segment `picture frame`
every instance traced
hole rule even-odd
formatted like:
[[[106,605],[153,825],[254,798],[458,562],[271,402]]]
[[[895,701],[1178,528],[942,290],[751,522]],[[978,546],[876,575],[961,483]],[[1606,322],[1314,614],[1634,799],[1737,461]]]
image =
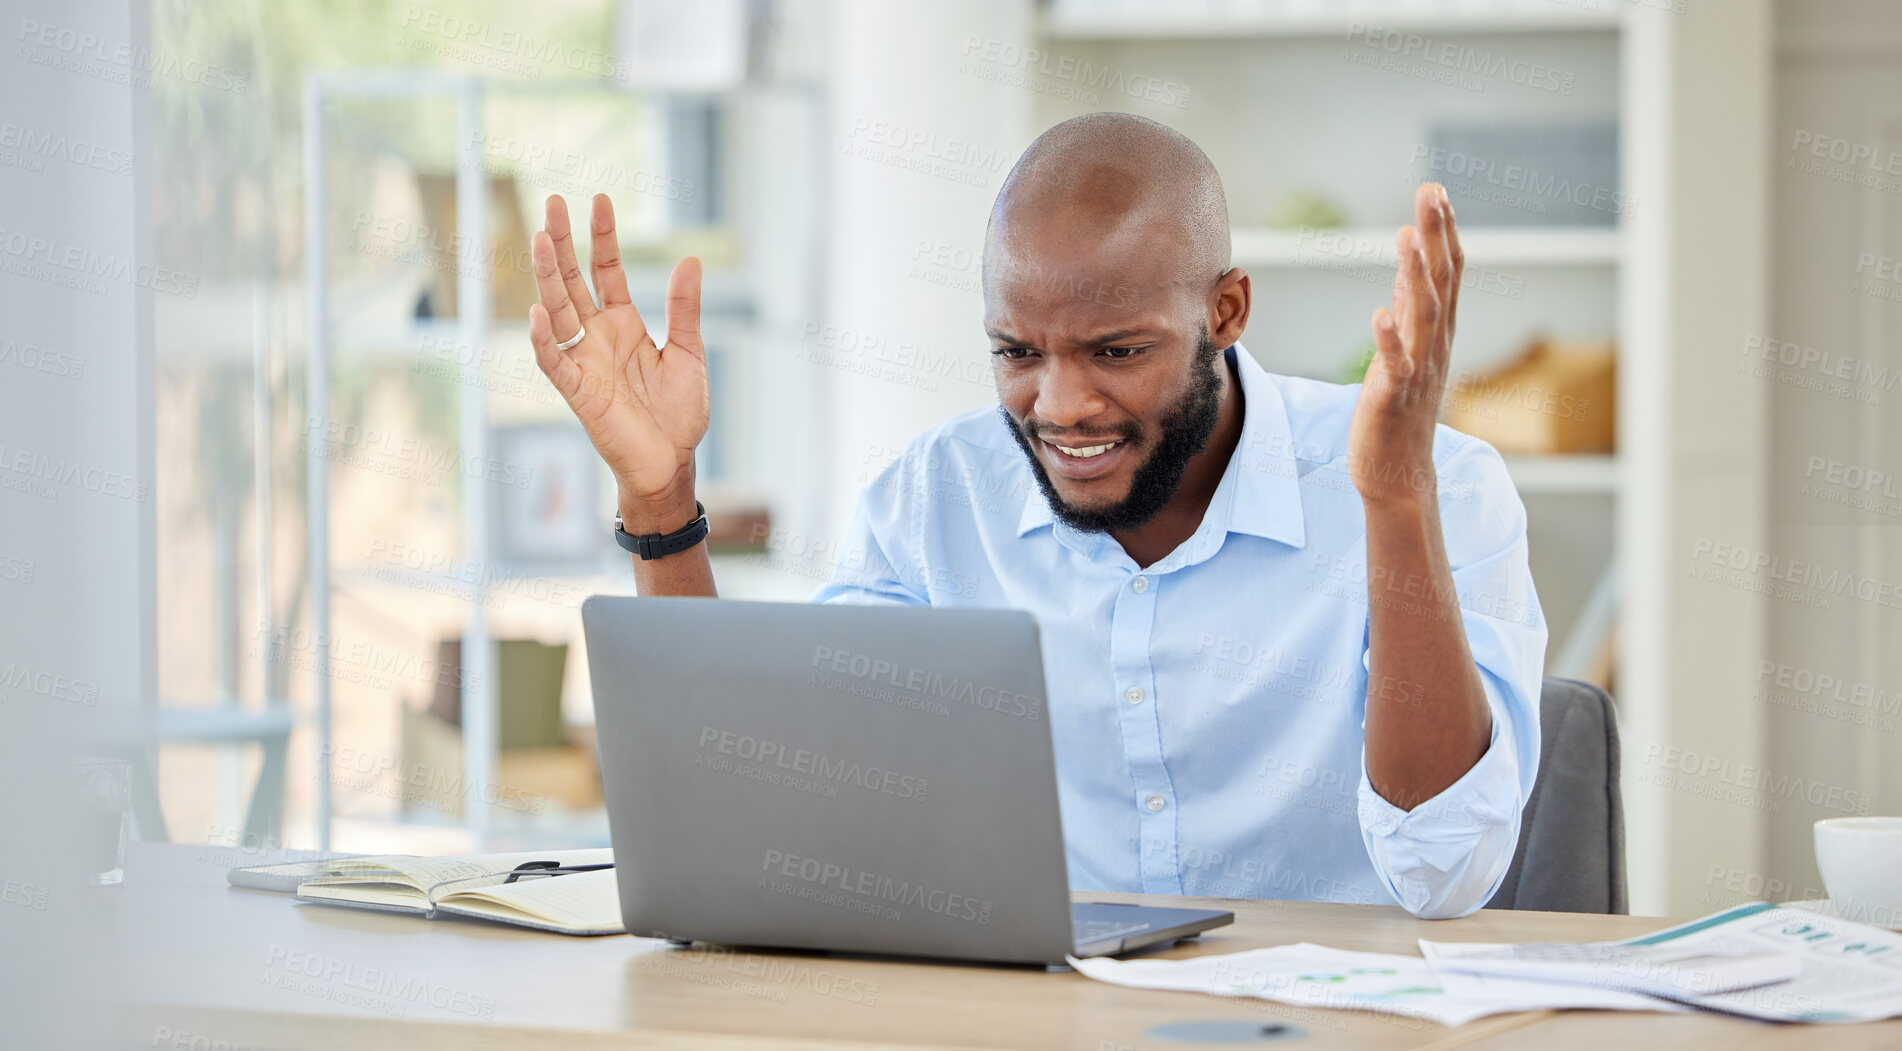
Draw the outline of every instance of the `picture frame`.
[[[513,571],[548,573],[592,571],[611,545],[607,515],[602,508],[601,465],[584,431],[571,421],[498,425],[492,429],[491,449],[496,460],[510,468],[503,476],[513,481],[497,484],[491,506],[492,551],[498,566]]]

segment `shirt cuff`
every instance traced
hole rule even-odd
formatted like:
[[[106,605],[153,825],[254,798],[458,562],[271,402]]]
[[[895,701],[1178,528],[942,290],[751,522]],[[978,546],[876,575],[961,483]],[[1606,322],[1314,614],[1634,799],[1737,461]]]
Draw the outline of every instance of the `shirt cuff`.
[[[1398,902],[1416,915],[1435,919],[1467,914],[1480,908],[1498,888],[1516,850],[1522,804],[1515,744],[1488,676],[1481,672],[1492,713],[1492,733],[1487,751],[1454,783],[1408,812],[1393,804],[1375,791],[1365,771],[1365,750],[1358,790],[1358,814],[1369,855],[1375,869]]]

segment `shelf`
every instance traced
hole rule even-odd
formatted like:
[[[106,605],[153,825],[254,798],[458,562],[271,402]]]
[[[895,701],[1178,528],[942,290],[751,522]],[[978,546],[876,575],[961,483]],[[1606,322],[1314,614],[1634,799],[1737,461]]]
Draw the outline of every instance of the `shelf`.
[[[1256,268],[1327,268],[1377,264],[1392,267],[1397,258],[1393,240],[1400,226],[1391,227],[1359,227],[1328,229],[1235,228],[1231,236],[1234,264]],[[1469,266],[1614,266],[1621,259],[1622,241],[1617,228],[1549,227],[1476,227],[1460,231],[1460,239]]]
[[[333,329],[333,343],[354,353],[378,352],[412,356],[425,339],[456,344],[462,334],[457,317],[414,318],[414,300],[428,280],[427,275],[386,274],[352,281],[357,297],[337,308]],[[749,325],[755,316],[755,303],[743,277],[736,272],[717,271],[704,274],[702,286],[703,330],[715,330],[737,321]],[[630,295],[652,329],[663,329],[665,294],[669,271],[639,267],[628,272]],[[491,341],[514,341],[532,359],[527,338],[528,321],[525,313],[517,317],[493,316],[487,325]]]
[[[1611,31],[1619,29],[1621,2],[1605,0],[1594,10],[1550,4],[1539,6],[1488,4],[1434,11],[1358,4],[1335,9],[1231,11],[1167,9],[1160,6],[1148,11],[1049,11],[1042,19],[1042,34],[1049,39],[1090,40],[1144,39],[1343,38],[1357,25],[1376,26],[1383,30],[1424,34],[1537,33]]]
[[[1540,455],[1509,454],[1504,457],[1511,478],[1521,494],[1615,494],[1618,486],[1618,463],[1615,454],[1562,454]]]

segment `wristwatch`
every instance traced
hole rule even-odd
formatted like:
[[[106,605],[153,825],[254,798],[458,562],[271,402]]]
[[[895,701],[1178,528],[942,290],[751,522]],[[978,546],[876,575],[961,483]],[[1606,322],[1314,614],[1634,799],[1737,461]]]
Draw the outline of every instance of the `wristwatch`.
[[[614,519],[615,539],[620,546],[644,560],[654,560],[684,551],[698,544],[708,536],[710,527],[703,505],[696,500],[696,518],[686,526],[671,533],[632,535],[624,530],[622,516],[617,508]]]

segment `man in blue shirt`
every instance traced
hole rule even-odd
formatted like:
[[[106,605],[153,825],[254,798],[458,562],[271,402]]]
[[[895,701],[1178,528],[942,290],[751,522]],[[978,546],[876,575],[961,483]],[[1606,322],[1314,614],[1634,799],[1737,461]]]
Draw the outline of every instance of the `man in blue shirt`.
[[[1239,344],[1252,306],[1249,275],[1231,265],[1225,197],[1212,164],[1188,138],[1147,119],[1106,112],[1066,121],[1037,138],[1004,181],[986,234],[984,296],[1000,406],[956,416],[919,437],[864,493],[843,568],[816,596],[820,601],[1005,606],[1033,611],[1042,630],[1069,868],[1076,889],[1397,903],[1426,918],[1465,915],[1487,902],[1508,869],[1539,759],[1538,700],[1546,632],[1527,566],[1525,514],[1495,450],[1438,424],[1464,263],[1449,202],[1438,184],[1418,189],[1415,224],[1401,229],[1393,303],[1371,319],[1376,352],[1362,385],[1342,386],[1267,374]],[[657,348],[629,301],[607,198],[595,197],[592,228],[597,307],[577,264],[564,205],[554,196],[533,247],[540,298],[529,325],[539,364],[575,412],[617,478],[625,532],[661,537],[697,519],[692,453],[707,429],[709,397],[698,325],[699,262],[684,259],[669,282],[667,345]],[[634,562],[642,594],[714,595],[704,545]]]

